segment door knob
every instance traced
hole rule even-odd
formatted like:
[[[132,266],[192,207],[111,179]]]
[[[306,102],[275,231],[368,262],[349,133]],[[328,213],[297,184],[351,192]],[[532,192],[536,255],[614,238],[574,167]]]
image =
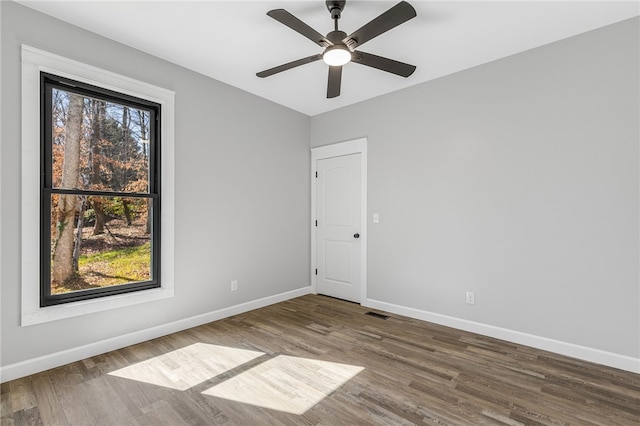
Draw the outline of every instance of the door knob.
[[[361,236],[360,235],[359,233],[355,233],[353,237],[356,239],[357,239]]]

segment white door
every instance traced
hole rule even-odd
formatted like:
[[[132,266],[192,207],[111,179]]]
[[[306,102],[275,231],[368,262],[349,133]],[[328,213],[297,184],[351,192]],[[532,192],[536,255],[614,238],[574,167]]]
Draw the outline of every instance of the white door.
[[[361,255],[362,245],[360,237],[361,227],[361,153],[317,160],[316,167],[317,172],[316,187],[316,216],[317,220],[316,255],[317,275],[316,280],[318,293],[360,303],[361,295]]]

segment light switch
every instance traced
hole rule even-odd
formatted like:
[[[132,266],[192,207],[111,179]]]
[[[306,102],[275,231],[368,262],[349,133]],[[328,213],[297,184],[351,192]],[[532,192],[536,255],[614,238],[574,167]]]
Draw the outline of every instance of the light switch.
[[[378,213],[374,213],[373,216],[373,223],[379,223],[379,215]]]

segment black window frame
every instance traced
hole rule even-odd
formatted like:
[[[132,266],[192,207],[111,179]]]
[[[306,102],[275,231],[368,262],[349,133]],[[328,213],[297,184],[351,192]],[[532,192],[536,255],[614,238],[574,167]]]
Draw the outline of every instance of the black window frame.
[[[40,137],[41,141],[40,158],[41,173],[40,180],[40,307],[51,306],[157,288],[161,287],[160,263],[161,241],[161,107],[159,103],[45,72],[40,72]],[[72,194],[88,196],[97,196],[143,198],[152,199],[151,220],[151,263],[150,270],[151,280],[51,295],[51,194]],[[52,161],[53,142],[52,135],[52,97],[53,89],[58,89],[147,111],[150,113],[149,156],[149,187],[146,193],[53,188]]]

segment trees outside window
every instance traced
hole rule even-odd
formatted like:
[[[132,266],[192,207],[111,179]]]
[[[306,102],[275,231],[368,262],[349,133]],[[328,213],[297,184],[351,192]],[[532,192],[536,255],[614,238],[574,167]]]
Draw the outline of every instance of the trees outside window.
[[[152,288],[160,286],[159,265],[160,241],[160,156],[159,127],[160,105],[144,100],[41,72],[42,175],[41,187],[41,306],[45,306]]]

